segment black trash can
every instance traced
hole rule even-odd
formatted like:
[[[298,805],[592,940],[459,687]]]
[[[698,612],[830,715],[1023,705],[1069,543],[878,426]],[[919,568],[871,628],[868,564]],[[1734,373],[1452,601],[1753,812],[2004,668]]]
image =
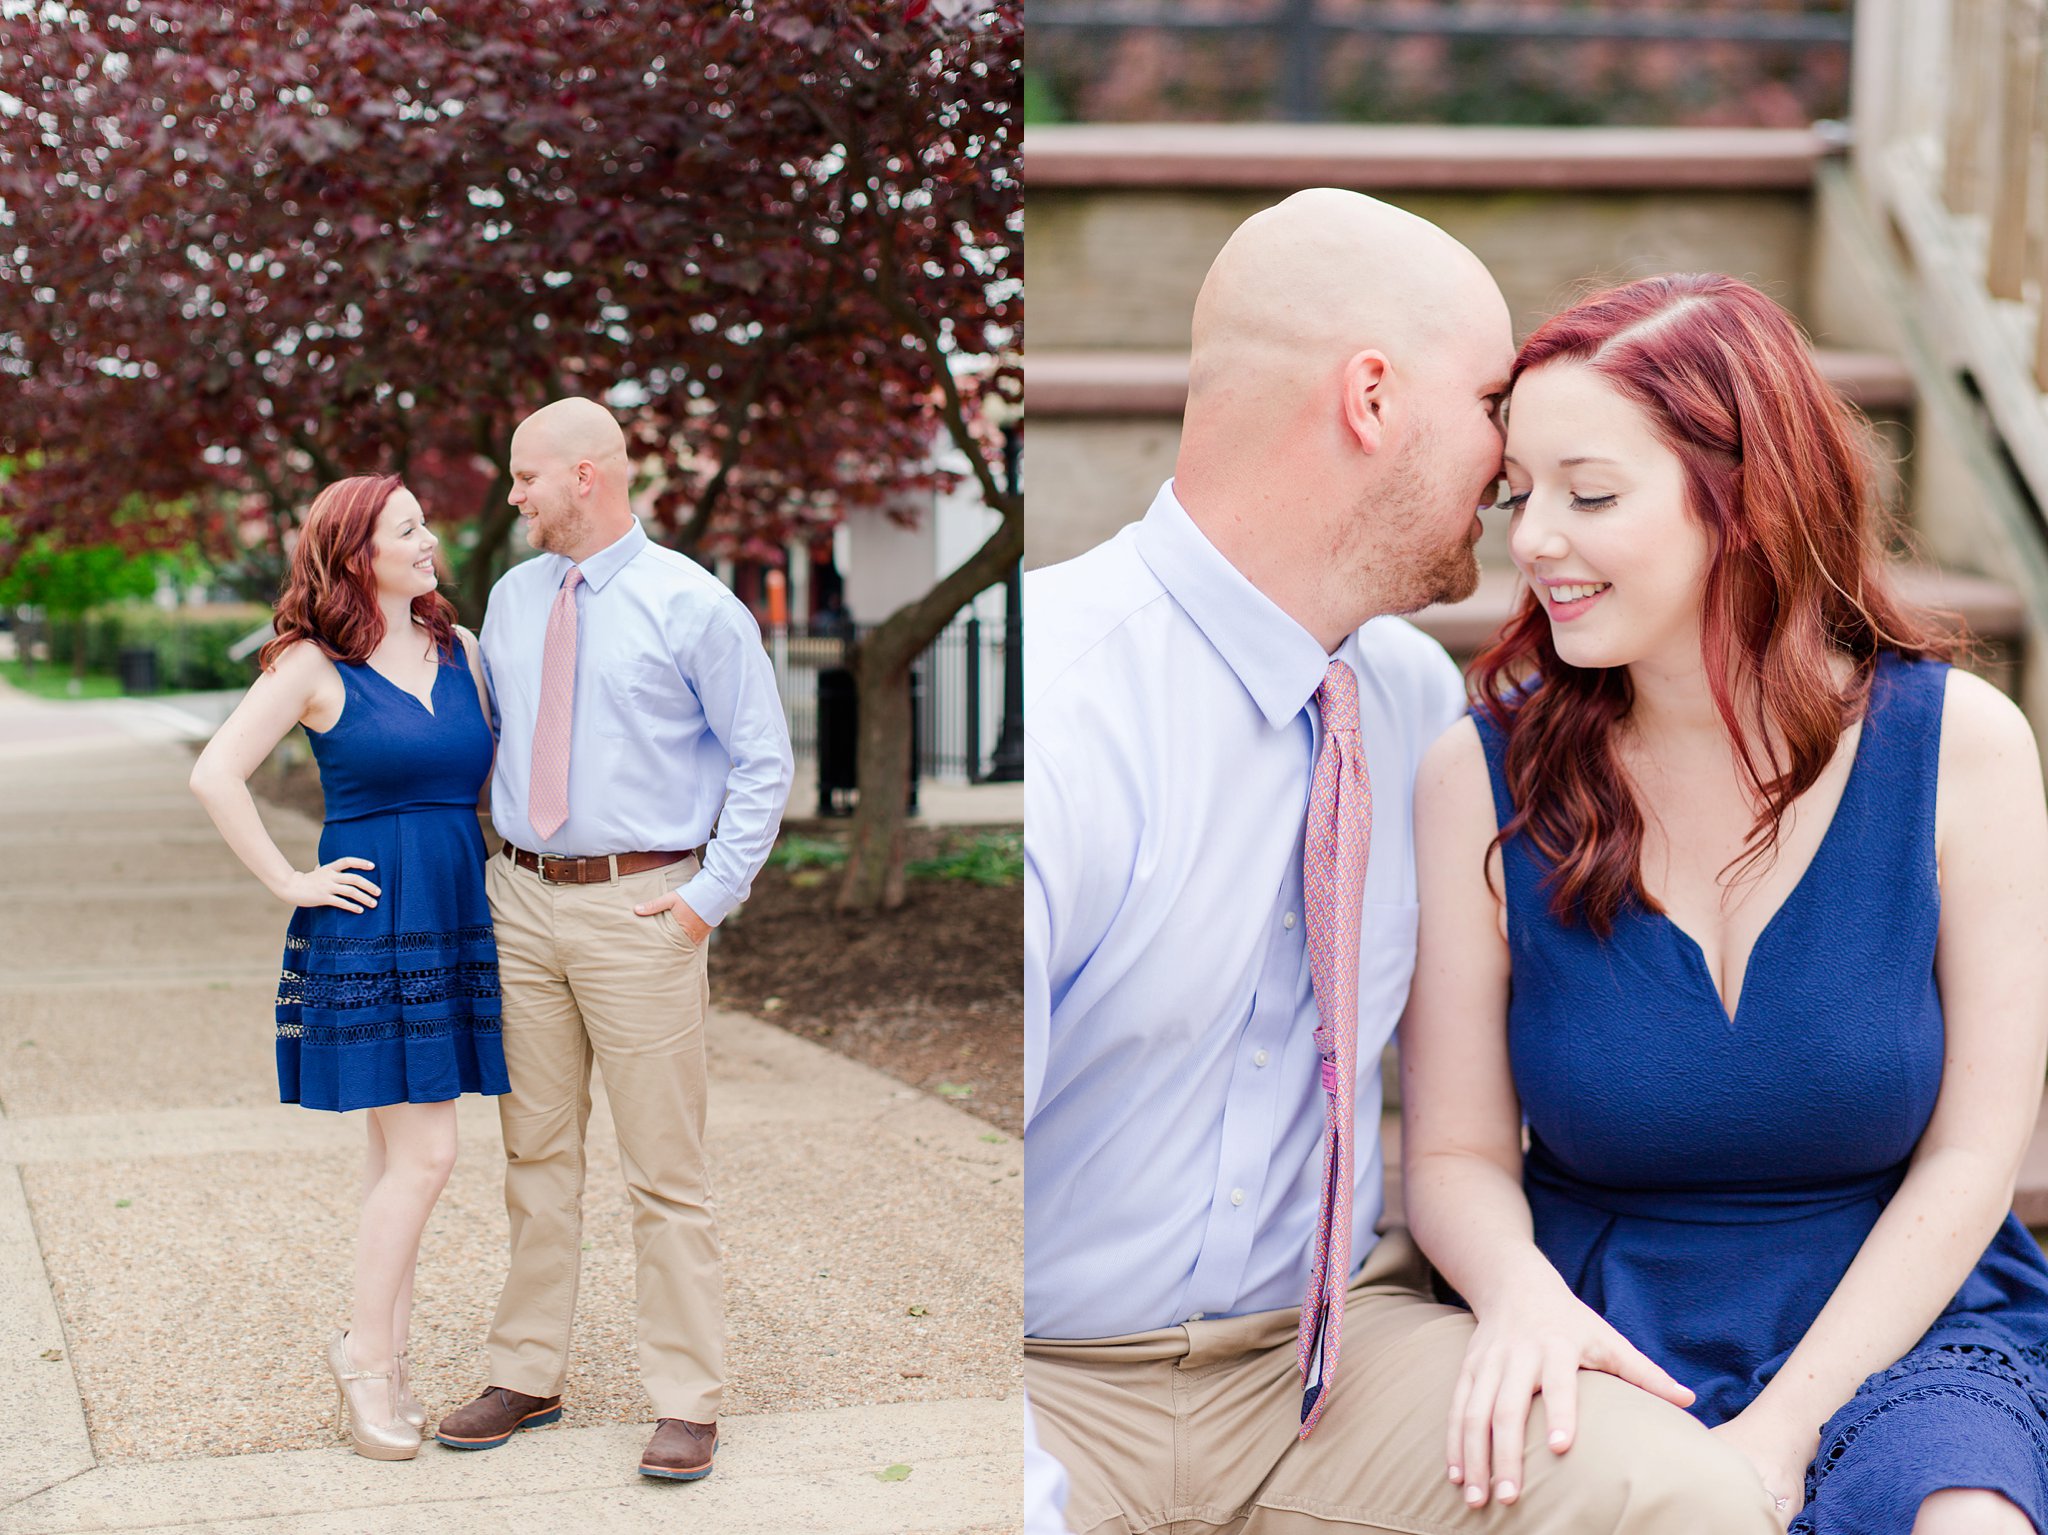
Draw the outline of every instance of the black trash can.
[[[848,667],[821,668],[817,678],[817,753],[818,815],[833,816],[848,814],[851,807],[843,807],[839,796],[857,789],[858,737],[858,697],[855,673]]]
[[[922,770],[922,755],[924,700],[924,681],[921,668],[913,665],[910,671],[911,723],[909,778],[906,813],[913,816],[919,814],[918,786]]]
[[[117,654],[117,670],[123,694],[132,695],[150,695],[159,691],[158,660],[156,650],[149,648],[123,648]]]

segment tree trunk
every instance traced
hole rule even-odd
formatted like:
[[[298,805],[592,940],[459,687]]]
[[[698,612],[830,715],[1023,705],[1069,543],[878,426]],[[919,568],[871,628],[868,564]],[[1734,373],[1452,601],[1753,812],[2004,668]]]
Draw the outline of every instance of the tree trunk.
[[[854,662],[860,723],[857,775],[860,788],[852,827],[846,871],[835,905],[842,912],[867,913],[900,907],[904,898],[902,834],[909,788],[911,712],[908,671],[917,657],[971,598],[998,581],[1022,555],[1024,538],[1021,496],[1003,497],[1003,521],[976,553],[922,596],[896,611],[860,643]]]
[[[506,499],[511,489],[510,475],[501,467],[486,495],[478,518],[476,539],[456,576],[453,597],[460,621],[474,631],[480,631],[490,590],[508,562],[503,557],[507,537],[519,513]]]
[[[836,904],[840,910],[868,912],[899,907],[905,898],[903,830],[909,781],[912,716],[909,670],[917,651],[892,642],[885,647],[862,643],[854,659],[859,705],[858,776],[862,788],[851,829],[847,873]]]

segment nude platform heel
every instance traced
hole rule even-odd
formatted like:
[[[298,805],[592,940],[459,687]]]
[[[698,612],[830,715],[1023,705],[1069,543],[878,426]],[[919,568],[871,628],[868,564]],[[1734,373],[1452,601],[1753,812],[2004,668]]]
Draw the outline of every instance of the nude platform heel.
[[[393,1376],[393,1400],[398,1416],[424,1436],[427,1414],[423,1404],[417,1399],[411,1388],[410,1363],[407,1349],[400,1349],[395,1354]]]
[[[347,1358],[345,1330],[337,1330],[327,1347],[328,1364],[336,1382],[339,1401],[338,1410],[357,1454],[377,1460],[409,1460],[416,1456],[422,1443],[420,1430],[393,1411],[393,1372],[371,1372],[354,1370]]]

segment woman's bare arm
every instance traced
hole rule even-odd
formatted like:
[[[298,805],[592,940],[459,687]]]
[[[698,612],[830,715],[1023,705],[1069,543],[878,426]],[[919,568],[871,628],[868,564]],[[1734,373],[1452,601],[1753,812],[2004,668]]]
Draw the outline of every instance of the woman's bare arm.
[[[1551,1450],[1567,1450],[1576,1430],[1576,1372],[1583,1367],[1612,1373],[1684,1407],[1693,1396],[1576,1297],[1537,1247],[1522,1182],[1521,1111],[1510,1068],[1506,1022],[1510,968],[1499,903],[1485,873],[1496,820],[1488,774],[1476,726],[1468,718],[1453,726],[1425,756],[1416,790],[1416,846],[1421,912],[1417,970],[1401,1028],[1404,1187],[1408,1222],[1420,1247],[1472,1308],[1477,1320],[1447,1425],[1447,1464],[1472,1506],[1515,1499],[1522,1484],[1522,1447],[1533,1396],[1544,1395]]]
[[[366,859],[344,858],[311,872],[297,872],[265,829],[246,782],[293,726],[302,722],[314,729],[331,728],[342,711],[344,693],[334,665],[313,645],[302,641],[286,650],[254,683],[199,756],[190,775],[190,785],[231,849],[272,894],[294,906],[332,905],[356,912],[375,905],[380,891],[371,881],[348,870],[373,867]]]
[[[1936,1106],[1902,1183],[1818,1316],[1778,1374],[1741,1416],[1785,1436],[1803,1463],[1816,1449],[1820,1427],[1870,1375],[1904,1357],[1953,1298],[2010,1211],[2017,1173],[2041,1104],[2048,1043],[2048,814],[2035,740],[2021,711],[1979,678],[1951,671],[1944,712],[1937,834],[1942,899],[1935,971],[1945,1019],[1944,1071]]]

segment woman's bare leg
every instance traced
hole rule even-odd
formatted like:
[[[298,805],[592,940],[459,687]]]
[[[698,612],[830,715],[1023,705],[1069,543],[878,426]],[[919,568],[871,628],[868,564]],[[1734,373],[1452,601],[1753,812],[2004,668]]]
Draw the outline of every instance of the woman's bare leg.
[[[404,1342],[419,1244],[424,1227],[453,1167],[456,1145],[455,1103],[396,1104],[370,1110],[371,1130],[356,1256],[355,1294],[347,1354],[354,1369],[376,1373],[390,1370],[393,1355]]]
[[[1930,1495],[1921,1503],[1911,1535],[2034,1535],[2034,1526],[2026,1514],[2001,1494],[1984,1489],[1949,1489]]]

